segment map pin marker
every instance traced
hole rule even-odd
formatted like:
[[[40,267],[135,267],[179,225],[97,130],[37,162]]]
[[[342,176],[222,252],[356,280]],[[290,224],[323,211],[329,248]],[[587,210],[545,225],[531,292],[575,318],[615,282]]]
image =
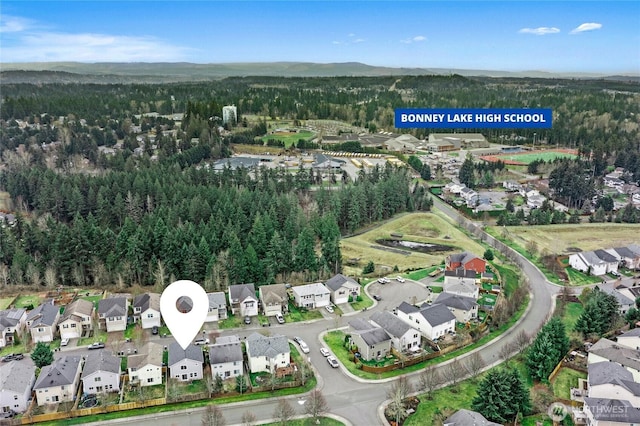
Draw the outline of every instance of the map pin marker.
[[[209,303],[207,294],[199,284],[189,280],[180,280],[169,285],[163,292],[160,299],[160,307],[162,318],[177,342],[185,351],[194,338],[198,333],[206,318],[208,311]]]

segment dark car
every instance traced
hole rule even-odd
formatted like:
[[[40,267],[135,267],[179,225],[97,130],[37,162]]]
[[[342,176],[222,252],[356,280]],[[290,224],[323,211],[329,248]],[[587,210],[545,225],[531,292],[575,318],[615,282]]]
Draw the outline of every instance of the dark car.
[[[244,319],[244,323],[247,324],[251,324],[251,317],[249,316],[245,316]]]
[[[377,301],[381,301],[382,299],[383,298],[379,295],[373,295],[373,298]]]
[[[24,359],[24,355],[20,353],[16,354],[9,354],[7,355],[3,358],[2,359],[3,362],[7,362]]]
[[[159,331],[159,330],[158,326],[153,326],[152,329],[152,334],[154,335],[158,335]]]

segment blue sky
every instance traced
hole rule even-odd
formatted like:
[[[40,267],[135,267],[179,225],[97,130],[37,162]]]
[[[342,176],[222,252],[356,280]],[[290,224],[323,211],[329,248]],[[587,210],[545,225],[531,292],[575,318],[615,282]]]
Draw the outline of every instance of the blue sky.
[[[533,70],[563,72],[640,73],[640,1],[505,2],[463,1],[238,1],[112,1],[108,2],[86,1],[18,1],[2,0],[0,12],[0,62],[39,62],[62,61],[98,62],[180,62],[211,63],[295,61],[328,63],[333,62],[359,62],[378,66],[502,70],[512,71]]]

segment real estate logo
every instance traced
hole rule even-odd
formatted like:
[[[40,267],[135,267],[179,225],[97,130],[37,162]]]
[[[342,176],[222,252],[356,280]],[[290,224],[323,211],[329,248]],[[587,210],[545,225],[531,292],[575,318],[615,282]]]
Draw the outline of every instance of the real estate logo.
[[[550,418],[555,422],[559,422],[565,419],[565,418],[569,413],[567,406],[559,402],[554,402],[548,408],[547,412]]]

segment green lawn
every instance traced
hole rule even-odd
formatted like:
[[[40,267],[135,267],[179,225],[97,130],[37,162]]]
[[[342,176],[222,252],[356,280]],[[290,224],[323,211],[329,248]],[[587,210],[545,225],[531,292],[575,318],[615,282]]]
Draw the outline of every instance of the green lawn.
[[[80,338],[78,341],[77,346],[89,345],[90,344],[96,342],[101,342],[105,343],[108,335],[106,331],[102,330],[99,330],[95,329],[93,337],[85,338]]]
[[[294,133],[278,135],[279,134],[267,134],[260,139],[265,143],[271,139],[283,141],[285,143],[285,147],[288,148],[299,140],[299,139],[310,140],[314,135],[311,131],[302,130],[300,132]]]
[[[569,278],[570,285],[576,286],[593,284],[602,283],[602,278],[597,276],[593,276],[587,275],[570,267],[565,269]]]
[[[485,305],[494,306],[496,302],[497,296],[492,294],[482,294],[480,298],[478,300],[478,305]]]
[[[443,291],[443,287],[441,286],[434,286],[432,285],[428,287],[432,290],[433,293],[441,293]]]
[[[147,400],[161,398],[165,397],[165,385],[164,384],[160,385],[148,386],[137,388],[129,392],[125,392],[124,395],[123,402],[134,402],[142,400],[141,395]]]
[[[363,291],[361,291],[361,297],[360,295],[361,300],[352,302],[351,305],[354,310],[359,311],[363,309],[364,308],[368,308],[372,306],[373,306],[373,300]]]
[[[507,296],[511,294],[515,289],[518,285],[519,277],[516,271],[509,267],[503,265],[493,264],[491,265],[498,271],[502,279],[505,284],[504,290]]]
[[[218,321],[218,325],[220,329],[234,328],[238,328],[242,326],[243,323],[242,318],[229,314],[227,318],[222,320]]]
[[[23,353],[27,352],[26,345],[22,344],[16,344],[18,345],[9,346],[3,347],[5,348],[0,349],[0,356],[3,356],[12,353]]]
[[[99,295],[95,296],[86,296],[80,297],[80,299],[87,300],[93,303],[95,308],[97,309],[98,305],[98,302],[102,299],[102,295]]]
[[[576,302],[570,302],[565,305],[565,311],[562,320],[565,326],[567,333],[569,333],[573,330],[578,319],[583,311],[583,304]]]
[[[570,399],[570,388],[574,387],[578,387],[578,378],[586,379],[588,374],[568,368],[561,368],[561,369],[553,381],[552,386],[554,395],[559,398]]]
[[[309,310],[297,308],[293,303],[289,303],[289,312],[285,316],[285,320],[288,322],[297,322],[323,318],[323,317],[320,311],[315,309]]]
[[[422,269],[408,273],[409,274],[403,274],[404,277],[417,281],[424,278],[428,277],[432,272],[440,268],[441,266],[436,265],[428,268]]]
[[[546,162],[551,162],[558,158],[576,158],[576,155],[568,153],[552,151],[541,151],[543,152],[528,153],[524,154],[502,155],[498,157],[503,160],[505,159],[520,162],[524,164],[528,164],[534,161],[538,160],[542,160]]]
[[[6,297],[4,298],[0,298],[0,310],[4,310],[8,308],[11,303],[13,302],[14,298],[15,297]]]
[[[451,415],[456,411],[462,408],[466,408],[470,409],[473,398],[475,397],[477,384],[472,381],[468,380],[461,383],[454,389],[447,387],[433,393],[433,400],[428,400],[424,395],[419,397],[421,401],[416,412],[407,419],[404,424],[406,426],[419,426],[435,424],[441,413],[445,416],[442,420]]]
[[[287,426],[311,426],[315,425],[326,426],[337,426],[344,425],[343,423],[331,418],[325,417],[320,417],[318,424],[311,418],[299,419],[291,420],[287,421]],[[278,426],[280,425],[279,421],[274,423],[268,423],[262,425],[264,426]]]
[[[31,305],[35,308],[36,307],[41,303],[41,300],[39,296],[35,295],[21,295],[16,298],[16,299],[14,304],[16,308],[25,308]]]

